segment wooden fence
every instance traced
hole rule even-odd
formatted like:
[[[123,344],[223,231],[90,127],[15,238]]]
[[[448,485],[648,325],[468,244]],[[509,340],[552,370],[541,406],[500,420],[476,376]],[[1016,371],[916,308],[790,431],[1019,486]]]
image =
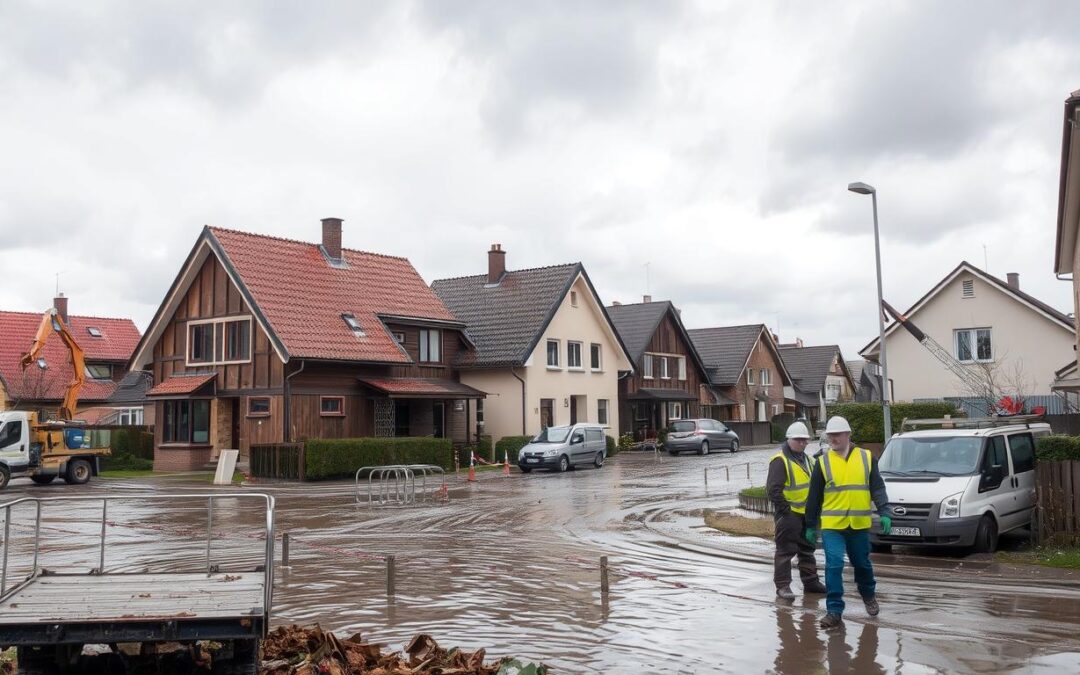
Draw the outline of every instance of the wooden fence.
[[[1037,530],[1037,539],[1040,545],[1080,545],[1080,461],[1041,461],[1036,466],[1037,506],[1036,510]]]
[[[1053,433],[1074,436],[1080,436],[1080,413],[1063,414],[1045,415],[1045,419],[1050,425]]]
[[[288,443],[286,444],[259,444],[251,446],[249,460],[252,476],[264,478],[306,481],[306,464],[305,445],[301,443]]]
[[[748,446],[766,445],[771,444],[772,426],[770,422],[726,421],[723,423],[737,434],[741,445]]]

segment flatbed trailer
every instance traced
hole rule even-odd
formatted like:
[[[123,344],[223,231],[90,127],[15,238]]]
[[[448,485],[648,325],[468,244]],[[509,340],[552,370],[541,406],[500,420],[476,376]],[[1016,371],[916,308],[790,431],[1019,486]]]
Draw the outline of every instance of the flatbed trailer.
[[[259,640],[267,633],[273,596],[274,526],[274,497],[260,493],[200,493],[41,497],[24,497],[0,504],[5,517],[0,557],[0,648],[18,647],[19,673],[81,673],[86,665],[79,659],[85,645],[112,645],[141,642],[143,653],[154,653],[153,645],[163,643],[194,645],[208,641],[232,647],[219,651],[227,656],[215,662],[214,673],[256,673]],[[205,560],[199,560],[199,569],[158,572],[111,571],[107,565],[109,505],[118,501],[162,502],[166,508],[186,502],[206,504]],[[213,559],[215,500],[257,501],[265,512],[265,542],[260,563],[251,569],[222,571]],[[41,548],[44,509],[77,508],[84,519],[92,509],[100,514],[100,533],[96,548],[98,566],[86,572],[54,572],[45,566],[48,553]],[[25,574],[18,578],[12,573],[14,559],[20,557]],[[23,511],[33,516],[24,522],[12,521]],[[19,543],[18,529],[33,530]],[[167,560],[172,549],[163,541],[163,556]]]

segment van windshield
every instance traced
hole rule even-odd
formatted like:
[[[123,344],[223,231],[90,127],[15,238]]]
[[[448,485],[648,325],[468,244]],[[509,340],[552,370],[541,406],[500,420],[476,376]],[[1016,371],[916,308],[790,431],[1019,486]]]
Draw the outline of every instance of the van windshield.
[[[904,475],[932,475],[947,476],[970,475],[977,473],[980,452],[983,438],[975,437],[898,437],[890,440],[879,462],[879,469],[883,474]]]
[[[561,443],[565,442],[570,432],[571,427],[563,426],[561,427],[549,427],[545,429],[533,439],[532,443]]]

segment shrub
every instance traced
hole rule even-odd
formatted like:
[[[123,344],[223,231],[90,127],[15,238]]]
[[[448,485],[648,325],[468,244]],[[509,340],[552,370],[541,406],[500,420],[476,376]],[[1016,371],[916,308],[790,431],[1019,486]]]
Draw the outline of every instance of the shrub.
[[[606,449],[606,455],[609,457],[615,456],[619,451],[619,447],[615,438],[610,435],[605,435]]]
[[[344,477],[352,477],[360,467],[367,466],[402,464],[434,464],[452,470],[452,441],[448,439],[425,437],[391,438],[312,439],[306,442],[306,475],[309,480]]]
[[[618,440],[618,448],[619,452],[622,452],[630,450],[634,447],[635,441],[632,435],[628,433],[621,436]]]
[[[779,443],[785,441],[786,426],[775,422],[773,422],[771,426],[771,441],[774,443]]]
[[[135,456],[129,455],[114,455],[100,458],[100,467],[102,471],[148,471],[153,469],[153,460]]]
[[[657,440],[658,444],[663,445],[666,439],[670,432],[669,428],[665,427],[659,430],[657,434]]]
[[[839,415],[847,419],[852,429],[852,440],[857,443],[884,443],[882,406],[878,403],[844,403],[828,407],[828,416]],[[954,417],[963,417],[963,413],[957,410],[952,404],[944,402],[927,402],[925,403],[897,403],[891,405],[891,415],[892,433],[899,432],[904,419],[941,418],[948,414]]]
[[[114,456],[131,456],[153,461],[154,449],[153,434],[139,427],[129,429],[114,429],[110,431],[110,448]]]
[[[505,453],[508,453],[511,463],[517,463],[519,450],[532,440],[533,436],[507,436],[500,439],[495,445],[495,450],[497,457],[501,460]]]
[[[496,459],[495,454],[494,445],[492,436],[488,435],[481,435],[479,443],[477,447],[477,452],[488,460],[494,462],[501,461],[501,456]]]
[[[1056,461],[1067,460],[1080,461],[1080,437],[1063,435],[1049,435],[1036,440],[1036,458],[1041,461]]]

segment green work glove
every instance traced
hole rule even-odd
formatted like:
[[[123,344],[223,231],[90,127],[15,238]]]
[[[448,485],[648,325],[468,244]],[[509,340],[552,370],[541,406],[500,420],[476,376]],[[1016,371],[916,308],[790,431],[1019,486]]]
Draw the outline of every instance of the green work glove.
[[[880,518],[880,521],[882,530],[882,534],[889,535],[891,531],[892,522],[891,517],[882,515]]]
[[[806,528],[804,535],[806,540],[812,545],[816,545],[817,535],[817,531],[813,528]]]

